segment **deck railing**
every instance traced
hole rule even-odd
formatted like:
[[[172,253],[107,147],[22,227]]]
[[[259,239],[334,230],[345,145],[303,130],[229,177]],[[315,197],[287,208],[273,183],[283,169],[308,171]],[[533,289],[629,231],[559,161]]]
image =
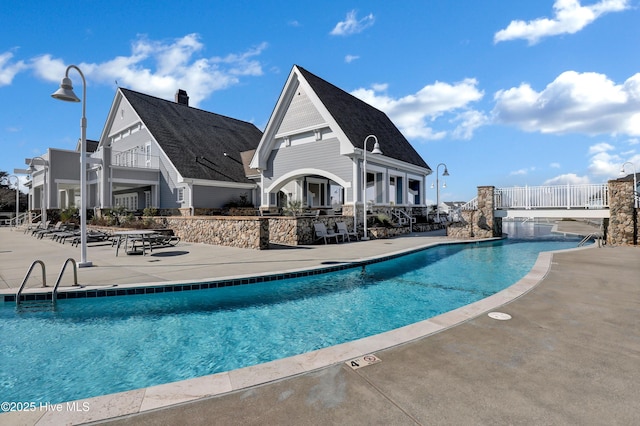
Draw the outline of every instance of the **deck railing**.
[[[495,209],[575,209],[603,209],[609,207],[608,190],[608,184],[565,185],[500,188],[495,189]]]
[[[113,151],[111,155],[111,166],[158,169],[159,167],[159,157],[154,155],[150,155],[139,149],[132,149],[127,151]]]

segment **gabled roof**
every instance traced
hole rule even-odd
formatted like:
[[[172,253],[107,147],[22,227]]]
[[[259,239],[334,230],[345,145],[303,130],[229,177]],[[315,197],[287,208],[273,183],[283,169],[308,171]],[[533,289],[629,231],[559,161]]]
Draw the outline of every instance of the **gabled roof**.
[[[245,175],[240,152],[255,149],[258,145],[263,133],[253,124],[191,107],[187,105],[154,97],[127,89],[119,88],[121,92],[133,108],[183,178],[247,183],[251,182]]]
[[[399,160],[428,169],[431,169],[404,136],[384,113],[352,95],[313,74],[299,66],[295,66],[314,91],[323,104],[355,148],[363,149],[364,140],[368,135],[373,134],[377,137],[382,151],[385,156]]]

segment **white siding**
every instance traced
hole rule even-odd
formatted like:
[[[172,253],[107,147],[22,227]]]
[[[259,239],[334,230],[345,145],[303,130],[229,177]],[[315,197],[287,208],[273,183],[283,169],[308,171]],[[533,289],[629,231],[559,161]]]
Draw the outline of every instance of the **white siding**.
[[[299,129],[303,129],[321,125],[325,122],[321,115],[315,107],[303,89],[299,87],[290,104],[288,110],[281,123],[277,132],[275,133],[287,133],[295,131]]]

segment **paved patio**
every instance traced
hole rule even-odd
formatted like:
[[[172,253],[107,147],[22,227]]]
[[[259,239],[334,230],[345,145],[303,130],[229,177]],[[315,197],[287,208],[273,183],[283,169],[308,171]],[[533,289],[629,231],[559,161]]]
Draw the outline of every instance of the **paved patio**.
[[[138,413],[140,406],[130,414],[111,420],[109,424],[135,425],[210,424],[230,425],[287,424],[295,425],[362,424],[639,424],[640,418],[637,397],[640,392],[640,284],[640,247],[605,247],[569,251],[548,255],[544,270],[532,279],[532,289],[514,300],[506,300],[497,305],[465,311],[466,320],[459,324],[401,344],[392,343],[374,353],[382,362],[354,370],[341,361],[255,386]],[[80,270],[79,281],[110,282],[95,271],[102,269],[105,274],[119,274],[117,279],[128,280],[128,273],[137,274],[137,279],[162,281],[177,276],[196,274],[253,273],[275,267],[295,269],[398,251],[411,246],[446,240],[444,236],[411,236],[397,239],[258,252],[213,247],[207,258],[206,247],[180,245],[172,250],[189,250],[189,255],[160,256],[161,262],[153,262],[154,256],[125,256],[116,260],[111,248],[89,248],[90,257],[99,252],[111,257],[99,262],[91,258],[98,266]],[[62,420],[76,422],[104,419],[99,413],[65,418],[39,414],[33,418],[11,414],[0,417],[2,424],[53,424]],[[0,273],[4,282],[17,274],[20,279],[31,260],[18,272],[12,252],[5,243],[18,235],[5,239],[6,230],[0,230]],[[131,401],[147,401],[155,392],[151,388],[121,396]],[[485,314],[490,308],[513,316],[509,321],[496,321]],[[576,222],[560,223],[561,231],[583,233]],[[51,253],[48,262],[61,264],[68,253]],[[19,234],[33,246],[37,241]],[[181,268],[181,273],[173,275],[171,268]],[[246,374],[265,374],[253,369]]]
[[[302,270],[361,260],[442,242],[453,241],[445,236],[445,230],[425,233],[411,234],[402,238],[351,242],[335,244],[304,246],[274,246],[269,250],[256,250],[180,242],[177,246],[157,249],[146,255],[125,255],[121,249],[117,258],[115,249],[110,242],[88,244],[87,259],[93,263],[93,267],[78,269],[78,284],[93,286],[176,282],[249,276],[277,272]],[[0,294],[9,292],[15,294],[14,288],[19,287],[31,263],[38,258],[46,264],[46,280],[49,286],[54,285],[63,264],[69,258],[80,259],[80,248],[67,243],[63,245],[48,238],[37,239],[19,230],[0,228]],[[26,287],[39,288],[42,280],[40,270],[35,268]],[[63,276],[61,286],[72,286],[73,275],[69,267]]]

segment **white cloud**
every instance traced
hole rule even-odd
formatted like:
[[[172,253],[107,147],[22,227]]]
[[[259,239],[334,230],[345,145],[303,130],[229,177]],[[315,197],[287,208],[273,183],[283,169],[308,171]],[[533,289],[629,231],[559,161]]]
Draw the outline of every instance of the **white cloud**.
[[[373,25],[375,21],[374,15],[370,14],[359,20],[358,21],[357,15],[357,11],[353,10],[348,12],[344,21],[338,22],[334,28],[330,33],[331,35],[346,36],[362,32],[365,29]]]
[[[450,121],[460,123],[451,133],[453,138],[458,139],[463,139],[467,140],[472,138],[474,131],[478,128],[488,123],[488,119],[484,113],[476,110],[470,110],[461,112]]]
[[[630,150],[622,152],[617,152],[616,147],[608,143],[599,143],[589,147],[588,153],[590,156],[588,169],[590,174],[603,178],[612,179],[620,177],[620,170],[623,163],[628,162],[635,164],[640,165],[640,155],[634,150]]]
[[[117,80],[119,85],[170,100],[178,88],[188,90],[191,106],[198,106],[200,102],[210,96],[213,92],[227,88],[239,82],[240,77],[262,75],[262,65],[256,58],[268,45],[263,43],[244,52],[229,54],[223,57],[202,57],[198,54],[205,49],[197,34],[189,34],[184,37],[167,42],[149,40],[143,36],[133,42],[130,56],[119,56],[102,63],[82,63],[78,65],[88,79],[105,84],[111,84]],[[44,79],[59,82],[66,68],[63,60],[52,58],[49,54],[32,59],[31,65],[37,75]]]
[[[574,34],[593,22],[605,13],[622,11],[629,8],[629,0],[603,0],[590,6],[582,6],[579,0],[556,0],[553,6],[554,12],[554,18],[539,18],[527,22],[520,20],[512,21],[506,28],[494,34],[494,43],[517,39],[527,39],[530,45],[536,44],[541,38],[565,34]]]
[[[588,176],[579,176],[574,173],[570,173],[566,174],[563,174],[547,180],[542,185],[559,185],[572,184],[574,185],[589,184],[590,180]]]
[[[0,54],[0,87],[11,84],[15,76],[21,71],[27,68],[26,64],[22,61],[10,62],[14,55],[12,52],[5,52]]]
[[[604,142],[594,145],[590,146],[588,152],[590,155],[597,154],[605,152],[614,150],[616,148],[615,147],[608,143]]]
[[[640,73],[633,75],[622,84],[616,84],[604,75],[592,72],[582,73],[568,71],[561,74],[542,91],[537,93],[528,83],[523,83],[518,87],[498,91],[494,96],[496,104],[493,110],[494,119],[498,122],[515,125],[526,131],[546,133],[556,133],[613,134],[640,135]]]
[[[536,167],[531,166],[533,167],[519,169],[511,172],[510,175],[515,175],[513,176],[520,175],[526,175],[531,171],[535,171],[536,169]]]
[[[345,61],[346,63],[350,63],[360,58],[360,56],[354,55],[346,55],[345,57]]]
[[[416,93],[397,99],[391,97],[384,93],[388,86],[377,84],[370,89],[360,88],[350,93],[356,97],[385,112],[408,138],[425,139],[441,139],[448,135],[455,137],[466,139],[470,138],[476,128],[487,122],[486,117],[480,112],[468,108],[470,103],[480,100],[485,94],[477,88],[477,81],[473,79],[466,79],[453,84],[438,82],[424,87]],[[437,131],[432,128],[432,123],[445,114],[453,115],[449,122],[460,123],[453,130],[447,131],[441,130]]]

